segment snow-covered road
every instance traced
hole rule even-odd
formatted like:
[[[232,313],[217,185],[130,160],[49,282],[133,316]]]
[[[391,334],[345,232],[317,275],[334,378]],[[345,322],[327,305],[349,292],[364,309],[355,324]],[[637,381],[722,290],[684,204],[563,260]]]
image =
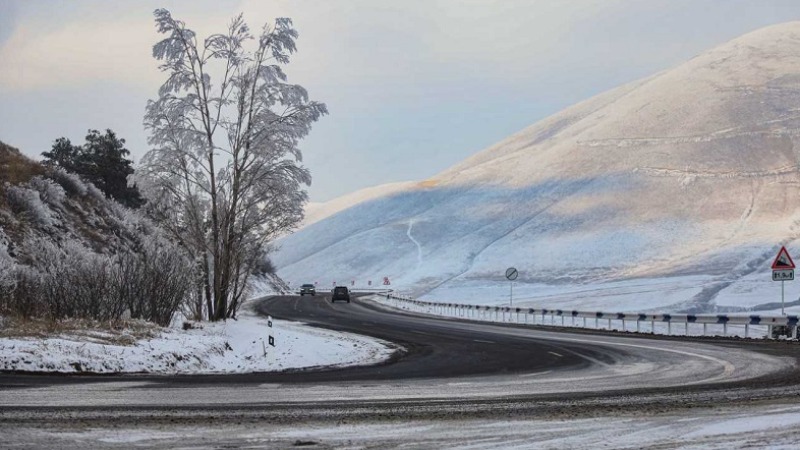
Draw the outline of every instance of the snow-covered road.
[[[800,412],[793,402],[800,394],[796,364],[798,348],[788,343],[679,340],[557,332],[496,324],[485,324],[398,315],[357,299],[354,303],[332,305],[320,298],[288,303],[286,298],[273,298],[271,307],[284,316],[294,309],[320,325],[329,322],[348,328],[360,327],[375,336],[402,332],[410,347],[455,343],[472,352],[498,351],[524,359],[543,352],[553,358],[583,361],[550,370],[477,372],[473,376],[393,377],[391,373],[428,355],[424,349],[390,365],[332,372],[296,373],[229,379],[214,377],[178,380],[138,377],[84,383],[5,379],[0,402],[0,433],[11,443],[48,443],[64,448],[141,446],[152,447],[257,446],[377,447],[432,448],[587,448],[600,443],[614,448],[659,445],[669,447],[726,448],[748,445],[783,445],[791,441]]]
[[[604,448],[625,449],[670,449],[674,448],[702,450],[744,448],[795,449],[798,437],[797,427],[800,423],[800,406],[767,405],[748,409],[720,407],[665,414],[627,414],[618,412],[609,417],[520,419],[423,421],[412,421],[399,424],[395,421],[320,423],[269,424],[264,422],[213,424],[129,425],[112,428],[62,426],[57,429],[44,429],[33,426],[0,426],[0,432],[8,442],[25,442],[30,448],[49,447],[82,450],[86,448],[304,448],[391,448],[416,449],[446,448],[459,449],[590,449]]]

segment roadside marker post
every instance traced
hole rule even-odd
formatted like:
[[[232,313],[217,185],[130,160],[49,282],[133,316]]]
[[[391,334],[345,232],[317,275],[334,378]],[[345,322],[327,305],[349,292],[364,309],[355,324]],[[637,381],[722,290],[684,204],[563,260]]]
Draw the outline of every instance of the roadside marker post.
[[[268,329],[269,334],[268,338],[268,342],[270,346],[275,347],[274,337],[273,330],[273,326],[272,317],[268,316]]]
[[[793,281],[795,265],[786,248],[782,246],[775,259],[771,267],[772,269],[772,277],[773,281],[781,281],[781,314],[785,316],[785,290],[784,285],[785,281]]]

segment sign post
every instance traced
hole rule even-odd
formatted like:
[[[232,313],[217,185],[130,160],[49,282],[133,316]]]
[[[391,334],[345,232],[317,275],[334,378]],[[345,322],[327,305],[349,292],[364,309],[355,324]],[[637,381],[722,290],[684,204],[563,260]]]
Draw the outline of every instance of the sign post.
[[[517,269],[513,267],[509,267],[506,271],[505,274],[506,278],[510,281],[510,306],[513,306],[513,281],[518,278],[518,273]]]
[[[784,286],[785,281],[793,281],[795,265],[784,245],[782,246],[771,267],[772,269],[772,277],[773,281],[781,281],[781,311],[782,315],[785,315],[785,304],[784,295],[785,291]]]
[[[268,316],[268,326],[269,330],[268,339],[268,344],[273,347],[275,347],[272,318],[271,316]],[[266,355],[266,349],[265,351],[265,357]]]

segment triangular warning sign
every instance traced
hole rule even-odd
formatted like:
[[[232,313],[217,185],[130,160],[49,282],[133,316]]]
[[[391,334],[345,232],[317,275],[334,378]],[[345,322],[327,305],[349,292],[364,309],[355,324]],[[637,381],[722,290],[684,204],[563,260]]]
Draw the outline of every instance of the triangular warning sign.
[[[794,269],[795,265],[788,252],[785,247],[782,247],[774,261],[772,265],[772,270],[790,269]]]

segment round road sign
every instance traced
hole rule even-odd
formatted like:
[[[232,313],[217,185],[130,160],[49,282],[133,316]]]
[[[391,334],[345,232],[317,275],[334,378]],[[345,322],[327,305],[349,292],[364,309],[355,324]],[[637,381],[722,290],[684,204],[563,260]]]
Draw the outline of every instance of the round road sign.
[[[512,267],[511,267],[506,270],[505,275],[508,280],[513,280],[517,279],[518,275],[518,272],[516,268]]]

